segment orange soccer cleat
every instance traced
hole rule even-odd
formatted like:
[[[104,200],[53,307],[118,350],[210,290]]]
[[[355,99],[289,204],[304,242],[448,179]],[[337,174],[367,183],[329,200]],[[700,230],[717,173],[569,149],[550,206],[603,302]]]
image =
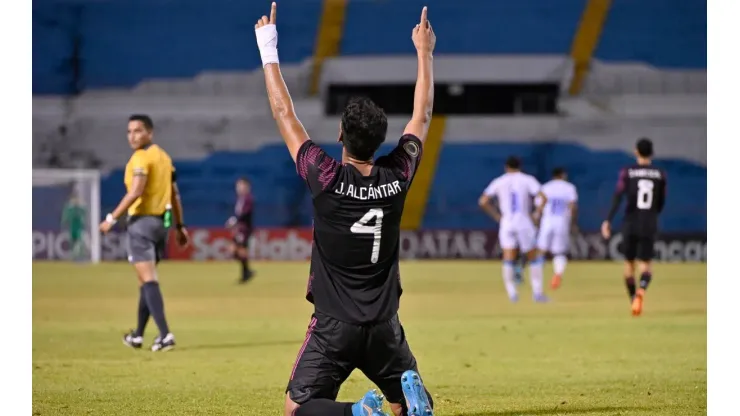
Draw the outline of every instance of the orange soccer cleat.
[[[556,274],[552,277],[551,282],[551,288],[553,289],[557,289],[560,287],[562,279],[561,275],[557,274]]]
[[[632,303],[632,316],[640,316],[642,311],[645,292],[645,289],[638,289]]]

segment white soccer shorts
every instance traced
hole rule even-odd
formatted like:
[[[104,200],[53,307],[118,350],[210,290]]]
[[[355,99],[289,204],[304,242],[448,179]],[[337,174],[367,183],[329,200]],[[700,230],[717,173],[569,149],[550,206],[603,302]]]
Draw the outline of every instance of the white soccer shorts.
[[[540,251],[549,252],[555,255],[567,254],[569,250],[570,233],[567,226],[552,224],[543,224],[539,231],[537,239],[537,246]]]
[[[499,229],[499,243],[501,248],[505,250],[516,249],[517,247],[520,251],[525,253],[531,251],[535,246],[536,232],[534,226],[530,224],[510,224],[502,223]]]

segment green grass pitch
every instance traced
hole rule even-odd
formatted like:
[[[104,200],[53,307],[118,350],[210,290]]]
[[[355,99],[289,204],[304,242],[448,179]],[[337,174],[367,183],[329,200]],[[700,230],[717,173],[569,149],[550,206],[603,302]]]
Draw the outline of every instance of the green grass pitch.
[[[642,318],[632,318],[621,275],[621,263],[570,263],[562,288],[551,294],[552,304],[532,304],[528,284],[521,288],[521,303],[512,306],[504,295],[499,262],[406,262],[401,265],[404,288],[400,315],[425,381],[434,398],[437,416],[598,415],[633,415],[670,416],[706,414],[706,264],[657,264]],[[309,322],[311,307],[304,299],[308,266],[304,263],[255,263],[258,274],[252,284],[236,285],[237,265],[229,263],[169,263],[159,267],[168,320],[179,344],[173,352],[132,351],[121,344],[120,336],[135,324],[138,291],[131,267],[123,262],[95,266],[57,263],[33,264],[33,415],[282,415],[285,386]],[[339,399],[354,401],[373,386],[357,372],[344,385]],[[148,345],[156,334],[156,326],[150,321],[145,338]]]

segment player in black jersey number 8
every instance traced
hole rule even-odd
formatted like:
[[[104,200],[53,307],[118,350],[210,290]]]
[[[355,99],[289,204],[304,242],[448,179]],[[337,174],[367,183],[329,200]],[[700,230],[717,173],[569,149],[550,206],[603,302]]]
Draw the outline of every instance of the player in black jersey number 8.
[[[623,225],[623,252],[625,259],[624,277],[634,316],[639,316],[642,312],[645,294],[652,278],[651,262],[654,255],[654,247],[658,226],[658,218],[665,205],[667,184],[666,171],[652,166],[653,144],[648,138],[638,140],[635,152],[637,163],[621,170],[619,175],[611,209],[602,225],[602,236],[608,240],[611,235],[611,222],[620,204],[623,195],[627,195]],[[635,281],[635,260],[637,260],[641,275],[638,288]]]
[[[298,119],[280,71],[277,47],[276,6],[273,2],[269,18],[264,15],[254,26],[263,64],[268,96],[273,115],[299,173],[306,183],[313,197],[314,240],[306,299],[315,305],[305,340],[296,359],[286,391],[285,414],[299,416],[381,416],[383,396],[372,390],[356,403],[341,403],[335,401],[341,385],[355,368],[360,369],[382,392],[388,400],[395,415],[432,416],[433,403],[418,373],[416,360],[410,349],[397,313],[402,290],[399,273],[400,223],[406,196],[423,153],[423,148],[432,115],[433,93],[432,55],[436,38],[427,18],[427,7],[423,8],[420,21],[411,32],[418,57],[418,66],[413,115],[395,149],[385,156],[375,159],[375,153],[385,139],[388,125],[384,112],[367,98],[354,98],[347,105],[342,116],[338,140],[343,146],[342,159],[338,162],[312,142]]]

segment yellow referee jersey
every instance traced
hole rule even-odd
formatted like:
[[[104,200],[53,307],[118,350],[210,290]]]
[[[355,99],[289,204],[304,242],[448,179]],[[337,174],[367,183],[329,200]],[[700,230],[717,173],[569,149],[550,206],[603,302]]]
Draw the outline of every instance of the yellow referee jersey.
[[[171,158],[162,148],[155,144],[151,144],[135,151],[126,165],[124,182],[128,191],[131,188],[134,176],[147,176],[147,181],[143,194],[131,206],[128,210],[128,216],[155,215],[163,215],[167,205],[171,204],[173,175],[175,171]]]

